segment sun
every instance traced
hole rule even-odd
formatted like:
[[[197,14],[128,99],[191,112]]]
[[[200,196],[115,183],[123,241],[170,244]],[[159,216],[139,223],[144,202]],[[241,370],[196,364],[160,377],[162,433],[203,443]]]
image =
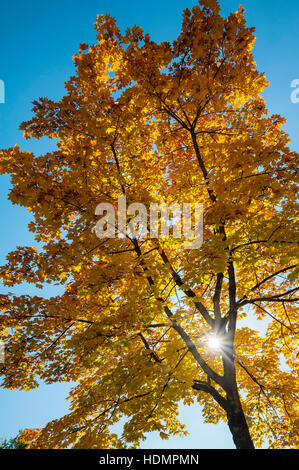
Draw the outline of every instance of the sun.
[[[213,350],[217,350],[221,348],[221,342],[220,338],[214,335],[212,335],[208,338],[207,342],[208,348]]]

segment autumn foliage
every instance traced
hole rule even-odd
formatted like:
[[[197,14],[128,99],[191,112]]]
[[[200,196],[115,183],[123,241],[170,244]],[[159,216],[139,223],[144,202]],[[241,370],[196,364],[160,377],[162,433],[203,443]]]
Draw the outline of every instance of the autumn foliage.
[[[66,84],[66,94],[59,102],[44,97],[34,102],[33,119],[20,125],[26,139],[48,137],[58,142],[55,151],[39,156],[16,147],[1,151],[0,171],[11,175],[12,187],[8,199],[31,210],[33,218],[28,227],[35,235],[38,247],[18,247],[7,256],[7,264],[0,269],[2,283],[9,288],[25,281],[39,287],[51,282],[65,287],[64,294],[54,297],[1,295],[1,337],[6,345],[6,361],[1,371],[4,388],[28,390],[37,386],[40,380],[50,383],[74,380],[77,384],[70,393],[70,412],[39,430],[27,430],[21,440],[33,448],[119,448],[141,446],[146,432],[159,431],[162,438],[187,432],[178,417],[178,405],[199,403],[206,422],[227,421],[237,448],[267,445],[272,448],[298,447],[298,366],[292,357],[298,327],[296,285],[298,246],[295,219],[297,200],[296,174],[298,155],[289,149],[289,137],[282,128],[285,120],[278,115],[269,116],[262,94],[267,82],[265,76],[257,71],[253,56],[254,29],[246,27],[243,8],[222,19],[217,0],[202,0],[190,11],[184,10],[181,33],[175,41],[157,44],[136,25],[122,34],[109,14],[96,19],[97,42],[92,47],[83,43],[74,58],[76,71]],[[204,208],[204,241],[200,249],[186,250],[182,239],[144,239],[127,237],[99,240],[93,230],[97,220],[95,209],[100,202],[116,203],[119,195],[125,195],[128,203],[202,203]],[[208,347],[207,339],[212,334],[219,339],[221,346],[214,351]],[[109,427],[125,417],[123,433],[118,435]]]

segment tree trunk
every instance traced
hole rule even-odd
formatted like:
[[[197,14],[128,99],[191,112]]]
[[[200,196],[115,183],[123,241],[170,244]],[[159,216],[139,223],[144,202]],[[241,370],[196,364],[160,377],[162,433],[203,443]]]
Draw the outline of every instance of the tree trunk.
[[[237,389],[230,391],[227,395],[227,412],[228,424],[233,437],[233,440],[235,444],[237,449],[254,449],[254,445],[250,435],[249,429],[247,423],[242,407]]]
[[[226,406],[226,410],[228,421],[228,425],[232,434],[233,440],[237,449],[254,449],[254,445],[250,435],[249,428],[245,417],[240,399],[236,377],[236,372],[234,360],[233,348],[227,348],[226,353],[222,356],[223,362],[227,405]]]

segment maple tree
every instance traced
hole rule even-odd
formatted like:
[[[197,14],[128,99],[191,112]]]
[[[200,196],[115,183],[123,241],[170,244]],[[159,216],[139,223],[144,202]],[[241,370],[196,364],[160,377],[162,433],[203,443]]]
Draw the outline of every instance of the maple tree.
[[[139,446],[147,432],[158,430],[162,438],[187,433],[178,416],[178,404],[200,404],[205,422],[227,421],[237,449],[259,447],[266,441],[271,448],[297,447],[298,443],[298,369],[291,356],[298,328],[296,286],[298,272],[295,216],[297,207],[296,163],[298,155],[289,149],[289,137],[282,128],[285,120],[278,115],[269,116],[262,93],[267,83],[265,76],[257,71],[253,56],[254,28],[247,28],[242,8],[223,19],[217,0],[202,0],[190,10],[184,10],[181,33],[175,41],[156,43],[136,25],[122,33],[110,15],[98,16],[96,21],[97,43],[91,46],[83,43],[74,58],[76,72],[66,84],[66,94],[58,103],[44,97],[34,102],[34,117],[21,125],[25,138],[48,137],[57,141],[56,150],[39,156],[16,147],[1,151],[0,173],[10,173],[12,184],[9,200],[30,210],[33,216],[28,228],[34,232],[38,247],[18,247],[7,256],[7,264],[0,269],[2,283],[9,288],[25,281],[41,287],[48,283],[65,286],[64,294],[53,297],[8,294],[1,296],[1,339],[6,343],[6,361],[1,371],[4,388],[28,390],[37,386],[40,379],[48,383],[74,381],[78,384],[70,390],[70,412],[40,429],[26,430],[20,438],[31,448],[119,448]],[[185,249],[184,240],[172,238],[140,239],[128,236],[98,240],[93,230],[98,219],[94,210],[101,201],[116,204],[119,195],[125,195],[128,203],[202,203],[204,208],[203,246],[194,250]],[[122,418],[126,420],[121,435],[109,429]],[[259,319],[262,328],[249,327],[246,320]],[[208,345],[212,334],[219,343],[215,350]]]

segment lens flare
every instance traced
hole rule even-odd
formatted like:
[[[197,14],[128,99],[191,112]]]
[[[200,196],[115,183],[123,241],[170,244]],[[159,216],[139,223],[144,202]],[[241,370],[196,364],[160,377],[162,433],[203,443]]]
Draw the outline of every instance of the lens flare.
[[[216,350],[220,349],[221,345],[221,341],[220,340],[217,336],[213,335],[208,338],[207,343],[209,349]]]

